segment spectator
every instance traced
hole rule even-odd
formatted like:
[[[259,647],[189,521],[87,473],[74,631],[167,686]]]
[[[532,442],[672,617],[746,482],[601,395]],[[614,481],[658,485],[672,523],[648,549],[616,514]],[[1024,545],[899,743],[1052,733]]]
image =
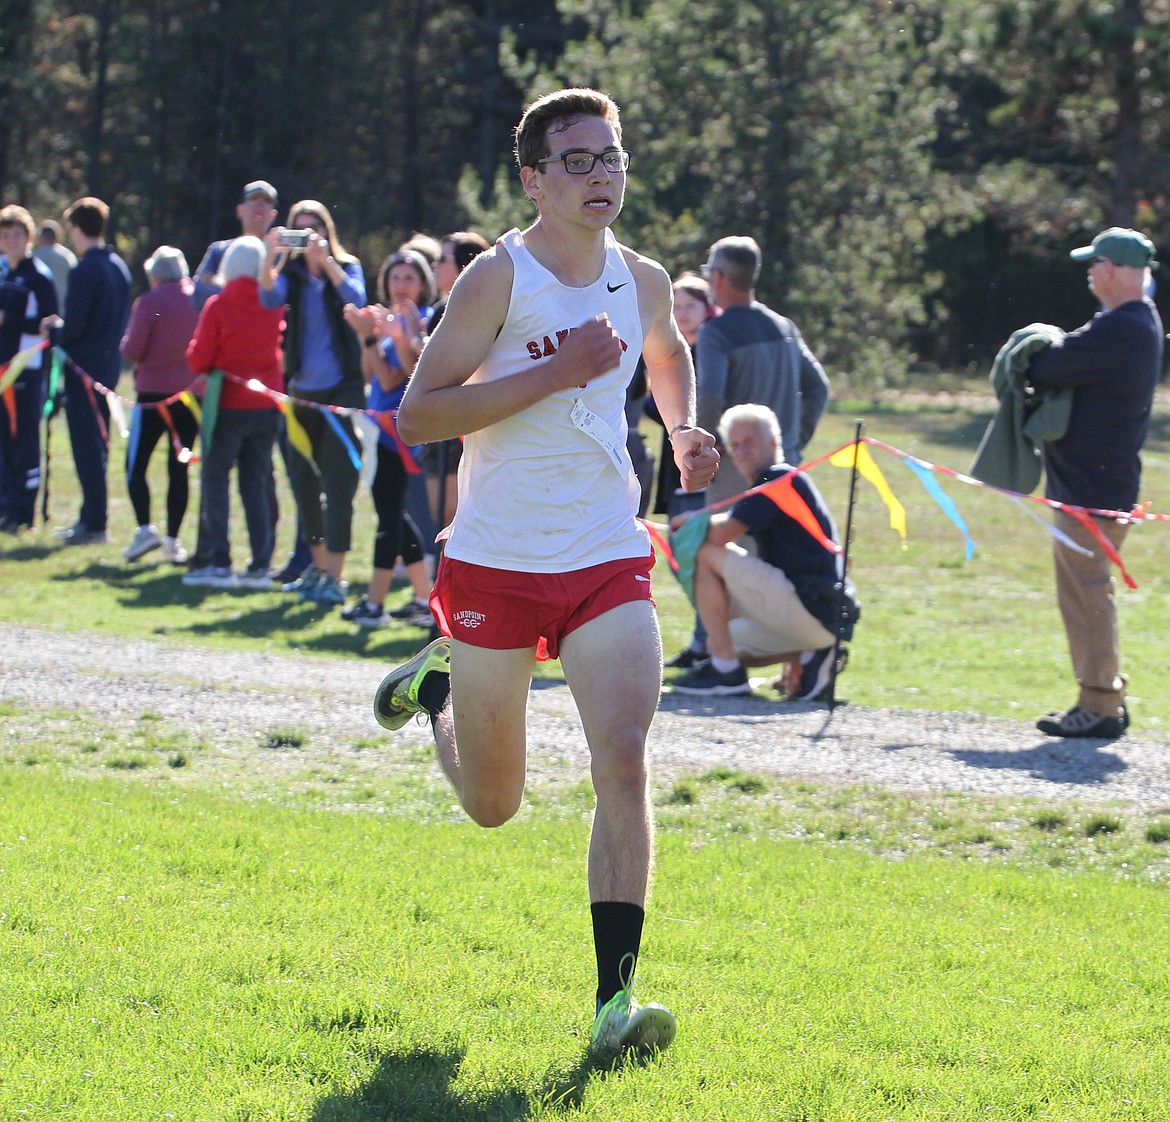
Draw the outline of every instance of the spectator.
[[[424,444],[421,456],[431,514],[437,527],[441,529],[454,517],[457,503],[457,471],[462,453],[462,439],[456,439]],[[427,326],[428,335],[435,331],[443,316],[448,298],[457,278],[476,256],[491,247],[486,239],[473,231],[458,231],[447,235],[441,239],[441,254],[434,267],[434,277],[439,294]]]
[[[762,261],[761,249],[751,237],[727,237],[717,241],[710,247],[708,263],[701,268],[714,302],[724,313],[704,323],[696,340],[698,424],[713,430],[725,410],[734,404],[755,403],[769,406],[780,423],[783,449],[791,465],[799,464],[829,397],[829,382],[821,366],[804,341],[796,325],[754,298]],[[735,471],[726,471],[727,464],[719,474],[710,497],[713,501],[739,493],[748,483]]]
[[[1070,256],[1088,267],[1088,285],[1102,309],[1084,325],[1032,357],[1029,380],[1040,390],[1072,389],[1072,406],[1064,436],[1043,444],[1047,499],[1091,510],[1129,512],[1138,500],[1141,476],[1140,451],[1148,434],[1154,394],[1163,367],[1163,326],[1153,302],[1146,294],[1155,252],[1152,241],[1135,229],[1109,228]],[[1058,543],[1054,547],[1057,596],[1079,690],[1076,703],[1065,713],[1053,712],[1037,721],[1037,727],[1048,736],[1117,739],[1129,726],[1125,676],[1121,674],[1117,616],[1110,560],[1097,537],[1070,512],[1058,508],[1054,524],[1077,548]],[[1129,529],[1125,520],[1097,514],[1089,516],[1100,535],[1119,552]]]
[[[122,556],[132,562],[161,547],[163,560],[182,565],[188,557],[178,538],[189,500],[188,464],[178,451],[193,449],[199,428],[197,418],[183,401],[171,400],[193,382],[185,354],[199,317],[190,300],[193,288],[184,254],[176,248],[162,245],[144,264],[150,290],[135,300],[121,347],[123,357],[133,364],[137,403],[133,409],[126,458],[127,488],[139,527]],[[168,481],[165,536],[160,536],[151,520],[151,494],[147,476],[149,462],[160,437],[168,438]]]
[[[52,276],[57,296],[57,306],[60,310],[65,304],[70,270],[76,266],[77,258],[69,248],[61,244],[62,230],[61,224],[52,218],[41,223],[37,235],[37,245],[32,255],[47,266]]]
[[[673,316],[681,334],[688,344],[694,357],[698,334],[703,325],[718,313],[705,280],[697,274],[683,273],[673,284]],[[670,452],[670,439],[664,428],[661,462],[659,468],[654,510],[672,519],[685,512],[702,507],[707,501],[707,491],[687,492],[682,488],[677,467]],[[665,662],[665,668],[694,670],[708,660],[705,629],[696,611],[692,637],[687,646]],[[652,397],[647,402],[646,412],[654,419],[662,423]],[[721,470],[735,469],[733,464],[723,464]]]
[[[235,209],[242,235],[254,236],[262,239],[277,218],[277,193],[272,184],[264,180],[255,180],[245,185],[240,200]],[[218,278],[226,251],[235,239],[229,238],[210,243],[196,272],[192,297],[196,310],[201,310],[208,298],[219,290]]]
[[[400,446],[388,432],[381,431],[377,447],[377,465],[370,489],[377,517],[372,576],[365,596],[341,614],[345,619],[365,627],[380,627],[392,618],[429,629],[434,625],[428,602],[431,584],[418,527],[405,509],[408,472],[403,458],[415,452]],[[429,315],[434,284],[429,265],[419,253],[407,249],[389,256],[379,273],[379,296],[390,306],[346,307],[346,319],[363,343],[362,366],[369,383],[368,408],[378,412],[396,411],[422,348],[422,327]],[[400,608],[387,612],[385,605],[397,557],[402,557],[414,597]]]
[[[54,533],[63,546],[107,542],[108,493],[107,484],[109,408],[105,395],[86,383],[84,375],[112,391],[121,373],[120,343],[129,318],[131,278],[125,263],[103,239],[110,210],[102,200],[88,197],[77,200],[64,215],[69,235],[80,260],[71,272],[63,320],[51,316],[43,327],[60,329],[57,342],[73,362],[66,364],[64,379],[66,416],[75,466],[82,492],[82,503],[76,523]]]
[[[287,328],[284,341],[285,367],[289,393],[297,399],[322,405],[362,409],[366,403],[360,344],[344,318],[345,305],[365,306],[366,290],[360,262],[341,247],[329,210],[317,200],[302,200],[290,208],[289,227],[307,237],[306,247],[291,250],[278,244],[284,228],[272,229],[266,237],[268,254],[261,282],[261,303],[272,309],[287,304]],[[344,563],[351,544],[353,504],[360,472],[351,459],[351,449],[357,442],[349,418],[333,415],[337,430],[321,409],[296,403],[292,411],[311,444],[313,463],[295,448],[290,451],[290,479],[314,562],[298,579],[281,587],[298,593],[302,599],[327,605],[339,605],[345,602]]]
[[[266,257],[264,243],[249,234],[233,241],[224,256],[219,292],[208,298],[187,351],[190,368],[197,376],[223,371],[217,414],[212,431],[204,433],[202,471],[205,522],[210,564],[185,574],[182,581],[187,586],[269,588],[269,568],[274,542],[270,496],[272,492],[272,450],[283,423],[278,402],[265,393],[240,383],[237,379],[256,379],[270,390],[280,392],[283,386],[280,348],[283,314],[279,308],[262,308],[259,298],[259,279]],[[251,559],[246,569],[237,575],[231,569],[229,529],[229,478],[232,468],[237,468],[237,485],[250,540]]]
[[[0,532],[18,533],[33,526],[40,481],[40,426],[46,363],[44,352],[38,350],[1,400],[0,409]],[[17,352],[41,342],[40,325],[43,318],[55,315],[58,310],[56,292],[47,266],[28,254],[35,226],[29,212],[18,204],[0,208],[0,366],[9,362]]]
[[[262,238],[276,220],[278,195],[272,184],[264,180],[255,180],[245,185],[236,208],[241,234]],[[218,290],[218,278],[224,254],[234,239],[230,238],[213,242],[208,248],[196,272],[193,302],[197,310],[202,308],[208,298]],[[295,579],[310,562],[309,550],[298,519],[294,549],[278,578],[282,581]],[[204,568],[208,564],[201,518],[196,554],[191,563],[193,568]],[[279,521],[280,510],[274,475],[270,504],[274,521],[274,535]],[[277,442],[287,471],[288,451],[283,429]]]
[[[730,695],[751,692],[744,664],[765,665],[799,660],[803,672],[791,696],[805,701],[823,698],[832,680],[832,656],[837,633],[848,640],[859,611],[850,583],[845,578],[842,556],[829,551],[805,526],[764,493],[742,498],[729,512],[710,516],[706,536],[695,557],[694,584],[695,602],[707,631],[710,660],[672,684],[676,692],[705,695]],[[827,541],[840,541],[831,514],[813,482],[785,462],[777,416],[765,406],[750,404],[731,407],[720,420],[720,437],[743,476],[756,487],[774,480],[790,478],[794,496],[808,506]],[[755,542],[757,557],[735,543],[749,534]],[[843,627],[836,626],[840,609]]]
[[[697,338],[701,327],[718,313],[706,282],[697,273],[685,272],[673,282],[673,317],[694,358]],[[686,492],[682,490],[677,469],[670,450],[669,437],[664,428],[653,507],[654,513],[663,513],[672,518],[685,510],[695,509],[705,503],[705,492]],[[645,404],[645,413],[661,426],[662,422],[653,398],[653,387],[649,387],[649,395]]]

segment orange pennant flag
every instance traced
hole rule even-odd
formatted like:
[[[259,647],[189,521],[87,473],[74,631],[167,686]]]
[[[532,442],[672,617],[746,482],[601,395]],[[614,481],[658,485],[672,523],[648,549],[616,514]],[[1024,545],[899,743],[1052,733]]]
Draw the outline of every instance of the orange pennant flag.
[[[768,498],[780,509],[796,521],[825,548],[834,553],[839,554],[843,552],[841,547],[827,536],[806,502],[795,490],[793,484],[794,472],[762,485],[754,490]]]
[[[0,400],[2,400],[7,412],[10,435],[13,440],[17,435],[17,416],[16,407],[15,390],[13,386],[9,385],[0,392]]]

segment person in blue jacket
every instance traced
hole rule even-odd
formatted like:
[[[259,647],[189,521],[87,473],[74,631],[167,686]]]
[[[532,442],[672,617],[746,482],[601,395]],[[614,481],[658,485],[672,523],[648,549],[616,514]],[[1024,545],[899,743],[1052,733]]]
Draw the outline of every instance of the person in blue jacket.
[[[37,495],[40,487],[40,423],[44,394],[44,371],[49,366],[42,351],[38,351],[0,400],[0,533],[18,533],[33,526]],[[29,252],[36,225],[26,208],[13,204],[0,209],[0,364],[6,364],[19,352],[42,341],[39,333],[41,320],[58,312],[56,291],[50,270]]]
[[[123,365],[119,346],[128,322],[131,304],[131,275],[125,263],[104,239],[110,208],[100,198],[84,197],[73,203],[63,217],[79,261],[70,275],[63,320],[53,315],[41,326],[57,330],[56,342],[69,358],[64,374],[65,412],[76,470],[82,493],[82,503],[75,523],[55,531],[56,539],[65,546],[107,542],[108,495],[106,474],[108,459],[109,408],[106,397],[87,382],[86,378],[112,390],[116,386]]]

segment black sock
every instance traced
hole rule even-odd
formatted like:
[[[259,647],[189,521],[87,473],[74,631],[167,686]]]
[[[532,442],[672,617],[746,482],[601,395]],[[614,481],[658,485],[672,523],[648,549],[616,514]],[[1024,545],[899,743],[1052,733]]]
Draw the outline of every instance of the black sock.
[[[440,713],[447,703],[450,693],[450,674],[436,669],[425,676],[418,690],[418,700],[433,719]]]
[[[597,999],[599,1008],[611,999],[632,978],[639,950],[645,913],[642,907],[631,902],[592,902],[591,910],[598,975]],[[632,953],[633,963],[627,962],[623,972],[622,960]]]

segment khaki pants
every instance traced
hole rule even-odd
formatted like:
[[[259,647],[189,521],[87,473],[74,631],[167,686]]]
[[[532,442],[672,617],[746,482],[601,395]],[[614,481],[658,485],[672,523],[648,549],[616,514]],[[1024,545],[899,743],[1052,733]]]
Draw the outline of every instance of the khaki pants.
[[[1074,518],[1062,511],[1056,511],[1056,527],[1079,545],[1091,550],[1092,556],[1085,556],[1057,542],[1054,551],[1056,583],[1059,606],[1067,635],[1072,664],[1080,690],[1077,705],[1103,715],[1120,716],[1125,694],[1125,679],[1120,673],[1120,655],[1115,593],[1110,561],[1092,535]],[[1119,552],[1129,526],[1107,518],[1093,518],[1094,524]]]
[[[729,629],[736,652],[742,658],[758,659],[832,647],[835,637],[803,605],[792,583],[783,571],[748,553],[734,544],[729,544],[722,577],[729,593],[730,611]]]

